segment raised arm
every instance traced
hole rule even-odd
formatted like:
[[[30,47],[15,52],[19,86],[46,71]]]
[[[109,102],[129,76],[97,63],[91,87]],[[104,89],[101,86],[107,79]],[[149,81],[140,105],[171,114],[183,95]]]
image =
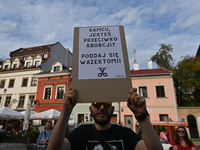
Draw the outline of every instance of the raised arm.
[[[127,97],[127,105],[129,108],[134,114],[139,123],[142,133],[144,141],[143,140],[138,142],[138,143],[136,146],[135,150],[147,149],[150,150],[163,150],[163,148],[160,141],[158,136],[150,121],[149,116],[145,117],[147,113],[146,108],[146,100],[142,97],[137,95],[137,90],[136,88],[132,88],[130,91],[131,97],[129,94]]]
[[[76,104],[76,89],[72,86],[71,85],[65,93],[64,96],[63,104],[63,108],[61,112],[60,116],[54,128],[48,145],[47,150],[62,150],[60,149],[70,150],[71,148],[71,146],[69,142],[65,137],[65,135],[70,115],[73,108]]]

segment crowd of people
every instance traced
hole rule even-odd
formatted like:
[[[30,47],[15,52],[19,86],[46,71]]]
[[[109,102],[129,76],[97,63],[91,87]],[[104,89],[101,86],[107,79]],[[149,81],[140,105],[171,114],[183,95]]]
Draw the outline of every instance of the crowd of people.
[[[132,111],[141,127],[143,139],[130,129],[122,126],[110,124],[110,120],[115,109],[111,102],[92,102],[89,108],[91,115],[94,120],[94,125],[86,125],[80,126],[75,129],[66,137],[62,129],[66,129],[68,124],[69,118],[72,111],[77,102],[77,92],[75,87],[69,86],[67,90],[64,95],[63,108],[60,116],[53,130],[48,146],[48,150],[57,150],[61,149],[72,150],[83,149],[100,150],[104,149],[105,150],[121,150],[123,149],[128,150],[132,149],[139,150],[143,149],[144,150],[162,150],[163,148],[159,139],[156,132],[151,124],[148,112],[146,108],[146,100],[142,97],[137,94],[137,88],[131,88],[130,95],[127,95],[127,104],[128,108]]]
[[[73,108],[76,104],[76,89],[73,87],[69,87],[64,97],[63,108],[59,119],[52,133],[52,126],[51,122],[47,122],[45,126],[45,131],[41,132],[37,140],[37,144],[41,144],[42,150],[60,149],[73,150],[79,149],[108,150],[133,149],[138,150],[143,149],[162,150],[163,148],[160,142],[170,142],[166,128],[159,131],[159,137],[155,130],[152,126],[149,119],[148,114],[146,110],[145,101],[136,93],[136,89],[131,89],[130,93],[133,95],[127,97],[127,104],[130,109],[134,114],[140,125],[140,127],[138,135],[130,129],[116,125],[110,124],[110,120],[113,113],[114,109],[111,102],[93,102],[89,108],[89,109],[94,120],[94,125],[84,125],[80,126],[75,129],[66,137],[63,131],[67,126],[69,117],[71,112]],[[171,142],[173,150],[196,150],[196,148],[189,138],[185,127],[179,126],[176,130],[176,134],[174,140]],[[119,142],[123,140],[123,145]],[[140,114],[139,112],[140,108],[141,110]]]
[[[11,125],[10,124],[4,125],[6,124],[2,125],[2,128],[0,129],[0,133],[5,133],[12,134],[10,133],[16,134],[17,132],[15,128],[11,128]]]
[[[64,130],[67,129],[68,121],[73,108],[76,104],[76,98],[77,90],[72,86],[70,86],[64,95],[63,108],[60,116],[53,130],[52,129],[52,121],[47,121],[45,125],[45,130],[40,132],[36,143],[41,150],[57,150],[61,149],[72,150],[82,149],[103,150],[120,150],[124,149],[129,150],[129,149],[142,150],[162,150],[163,148],[160,142],[169,142],[169,138],[167,136],[167,132],[164,127],[163,130],[159,130],[159,136],[151,124],[148,113],[146,107],[146,103],[145,99],[137,94],[137,89],[131,87],[130,93],[127,97],[127,105],[131,111],[132,111],[140,126],[138,134],[137,134],[130,129],[122,126],[116,125],[110,123],[111,118],[115,109],[111,102],[92,102],[89,108],[91,115],[94,120],[94,125],[83,125],[79,126],[72,131],[66,138]],[[197,150],[193,142],[189,138],[186,130],[184,126],[180,126],[176,128],[176,134],[175,138],[171,143],[174,150]],[[0,132],[6,133],[10,133],[17,134],[18,131],[14,128],[12,130],[10,125],[6,125]]]

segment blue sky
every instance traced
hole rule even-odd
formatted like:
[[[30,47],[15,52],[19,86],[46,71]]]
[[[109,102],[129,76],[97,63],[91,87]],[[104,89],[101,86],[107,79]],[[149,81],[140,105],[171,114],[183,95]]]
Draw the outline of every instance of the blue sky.
[[[22,47],[29,47],[54,43],[59,42],[65,47],[73,51],[73,35],[74,27],[123,25],[124,26],[129,57],[130,69],[133,69],[134,55],[134,49],[136,49],[135,57],[141,69],[147,69],[148,67],[147,63],[150,59],[158,50],[160,44],[171,44],[174,48],[172,55],[175,60],[175,64],[181,60],[181,56],[191,55],[195,56],[200,43],[200,0],[126,0],[88,0],[84,1],[80,0],[6,0],[0,0],[0,54],[9,57],[10,52]],[[153,68],[157,67],[154,63]]]

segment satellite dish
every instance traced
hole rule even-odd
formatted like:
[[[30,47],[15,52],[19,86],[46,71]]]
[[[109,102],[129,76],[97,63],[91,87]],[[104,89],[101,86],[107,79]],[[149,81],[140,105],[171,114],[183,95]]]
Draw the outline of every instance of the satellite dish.
[[[13,98],[15,99],[11,99],[13,100],[10,102],[14,104],[18,102],[17,99]]]

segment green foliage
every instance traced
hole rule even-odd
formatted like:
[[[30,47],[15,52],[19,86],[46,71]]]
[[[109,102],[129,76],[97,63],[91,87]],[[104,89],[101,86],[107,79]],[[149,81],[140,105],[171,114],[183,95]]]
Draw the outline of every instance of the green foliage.
[[[200,102],[200,58],[198,57],[193,57],[188,55],[182,58],[184,59],[182,60],[174,67],[173,71],[174,75],[173,76],[175,84],[177,99],[178,105],[181,106],[199,106]]]
[[[28,129],[25,136],[28,137],[38,137],[39,133],[37,130],[32,127],[28,127],[30,128]]]
[[[159,45],[160,47],[160,48],[156,54],[151,57],[151,60],[157,64],[159,66],[164,66],[171,69],[172,68],[174,59],[173,58],[170,53],[174,52],[173,51],[172,45],[170,44],[168,45],[163,44]]]
[[[23,122],[20,120],[16,120],[15,123],[15,128],[19,128],[21,123]]]
[[[24,133],[20,132],[16,134],[11,134],[11,136],[15,138],[18,137],[24,137],[25,136]]]

